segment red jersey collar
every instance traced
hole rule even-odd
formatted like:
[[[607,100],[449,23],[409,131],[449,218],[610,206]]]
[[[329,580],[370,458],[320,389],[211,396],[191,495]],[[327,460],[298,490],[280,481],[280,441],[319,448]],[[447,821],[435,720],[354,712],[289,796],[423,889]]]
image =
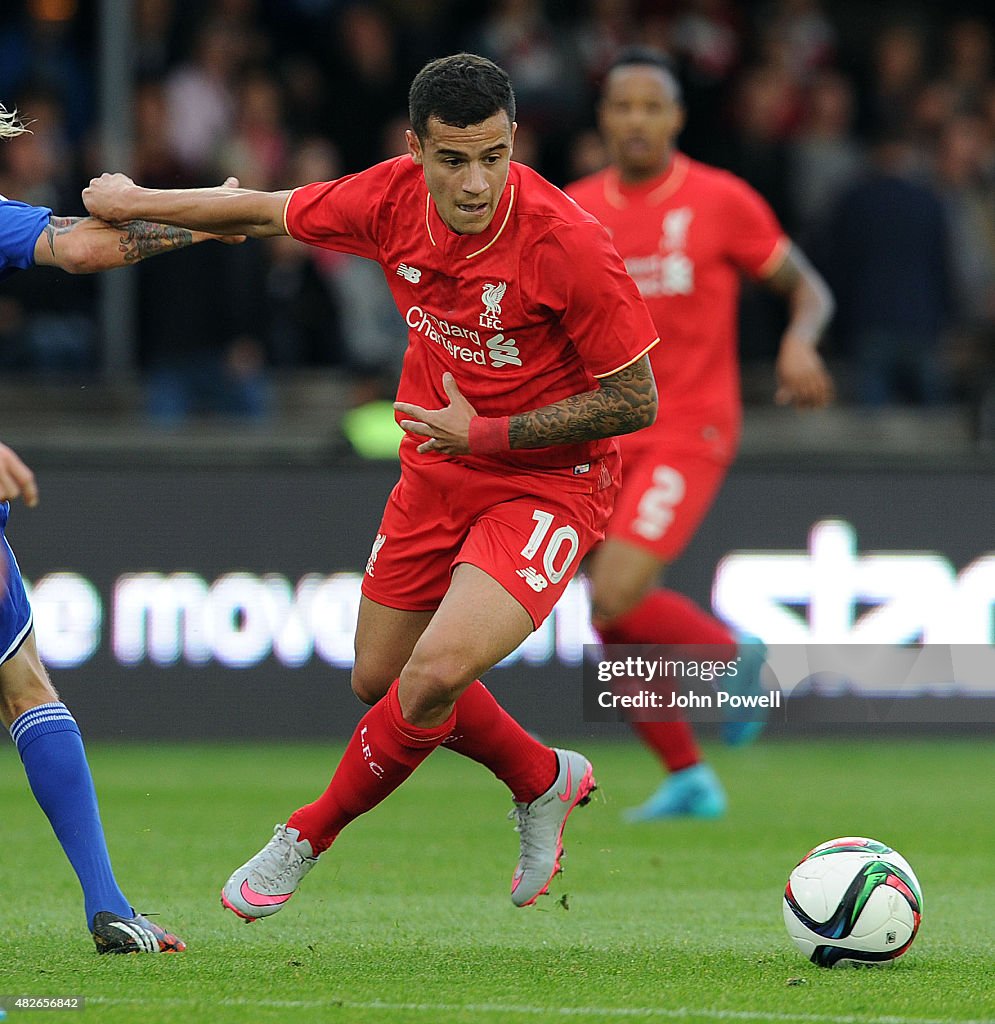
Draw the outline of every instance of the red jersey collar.
[[[662,202],[674,194],[687,177],[690,159],[680,152],[675,152],[667,168],[657,177],[635,184],[626,184],[621,181],[617,168],[611,166],[605,174],[603,189],[606,202],[614,208],[623,209],[627,207],[631,200],[640,200],[652,205]]]
[[[512,172],[509,177],[492,219],[486,230],[480,234],[470,235],[460,235],[448,227],[440,216],[430,194],[426,191],[424,222],[429,240],[433,247],[442,246],[461,258],[470,260],[490,249],[502,236],[506,230],[515,204],[519,186],[517,181],[512,181]]]

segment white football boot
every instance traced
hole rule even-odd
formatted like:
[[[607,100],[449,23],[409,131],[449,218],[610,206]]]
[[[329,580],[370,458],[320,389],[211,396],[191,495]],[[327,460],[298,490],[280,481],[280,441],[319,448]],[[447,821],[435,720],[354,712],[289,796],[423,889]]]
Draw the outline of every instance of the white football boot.
[[[529,804],[517,802],[509,817],[517,819],[516,829],[520,838],[520,858],[513,876],[511,891],[512,902],[520,907],[532,905],[539,895],[546,894],[552,877],[562,869],[560,861],[563,854],[562,837],[567,818],[575,807],[586,805],[596,787],[591,763],[580,753],[554,748],[558,759],[559,771],[550,789]]]

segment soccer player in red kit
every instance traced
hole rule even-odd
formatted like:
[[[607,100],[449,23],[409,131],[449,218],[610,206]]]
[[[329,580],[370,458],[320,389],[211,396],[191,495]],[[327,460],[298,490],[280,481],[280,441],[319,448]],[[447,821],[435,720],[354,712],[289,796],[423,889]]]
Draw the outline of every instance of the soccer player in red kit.
[[[715,657],[740,657],[740,680],[755,686],[765,651],[759,642],[739,644],[728,628],[687,598],[658,584],[664,568],[683,551],[714,499],[738,448],[742,415],[737,348],[737,308],[741,274],[748,275],[787,297],[790,314],[777,359],[777,401],[807,408],[824,406],[832,399],[832,382],[815,348],[834,308],[826,283],[786,235],[765,200],[740,178],[688,158],[675,148],[684,119],[679,86],[662,53],[642,48],[623,51],[606,74],[599,111],[600,128],[613,162],[607,169],[570,185],[566,192],[604,224],[648,306],[662,340],[650,356],[661,394],[659,419],[653,427],[620,439],[625,474],[605,541],[594,554],[589,568],[595,628],[605,643],[711,644],[728,649]],[[717,817],[725,810],[725,793],[710,767],[703,762],[689,722],[632,722],[633,726],[670,773],[648,801],[628,814],[632,821],[679,816]],[[723,737],[733,745],[750,741],[762,727],[762,721],[723,723]]]
[[[590,763],[580,753],[550,749],[530,736],[500,707],[478,678],[516,648],[547,616],[586,552],[603,536],[619,478],[616,435],[642,428],[655,419],[656,392],[647,354],[658,340],[649,313],[599,223],[531,169],[511,162],[515,125],[513,92],[506,73],[484,58],[462,53],[426,64],[411,85],[408,153],[354,175],[277,194],[221,189],[161,191],[142,189],[121,174],[95,179],[83,195],[89,209],[114,222],[151,209],[167,223],[256,236],[280,235],[378,260],[410,332],[396,406],[403,430],[400,480],[391,495],[366,568],[357,630],[353,690],[372,707],[360,722],[325,793],[277,827],[272,841],[230,877],[221,896],[226,906],[249,921],[278,911],[345,825],[387,796],[441,743],[492,768],[513,792],[520,836],[520,858],[512,880],[512,901],[521,907],[536,901],[560,866],[563,827],[572,808],[586,801],[595,784]]]

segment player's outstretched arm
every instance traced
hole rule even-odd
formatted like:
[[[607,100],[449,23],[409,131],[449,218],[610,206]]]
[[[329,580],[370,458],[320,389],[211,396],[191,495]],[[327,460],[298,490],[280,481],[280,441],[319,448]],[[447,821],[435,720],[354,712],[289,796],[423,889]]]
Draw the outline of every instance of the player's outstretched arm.
[[[432,451],[453,455],[473,453],[482,454],[514,449],[538,448],[579,443],[632,432],[653,424],[657,409],[657,392],[648,356],[643,357],[617,373],[600,379],[598,388],[528,412],[497,418],[480,417],[459,390],[452,374],[445,374],[442,382],[451,404],[442,410],[428,410],[408,403],[396,402],[394,408],[409,418],[401,421],[402,429],[429,439],[417,447],[421,453]]]
[[[789,321],[781,341],[776,364],[777,389],[774,399],[780,404],[793,404],[799,408],[820,408],[832,403],[834,396],[833,380],[817,350],[817,346],[835,310],[835,303],[828,285],[798,247],[792,244],[782,262],[765,283],[788,299],[790,310]]]
[[[124,174],[105,174],[93,179],[82,194],[85,207],[94,216],[114,224],[137,220],[144,220],[222,235],[244,235],[252,237],[266,237],[286,233],[284,210],[290,191],[264,192],[240,189],[227,184],[212,188],[167,190],[142,188]]]
[[[26,505],[33,508],[38,502],[38,490],[33,473],[12,449],[0,442],[0,502],[22,497]]]

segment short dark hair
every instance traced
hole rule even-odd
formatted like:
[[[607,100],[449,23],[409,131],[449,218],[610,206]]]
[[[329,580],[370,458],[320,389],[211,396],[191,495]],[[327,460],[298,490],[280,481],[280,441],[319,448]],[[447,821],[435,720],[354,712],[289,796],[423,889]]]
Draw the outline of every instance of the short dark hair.
[[[661,71],[672,81],[674,89],[674,98],[678,103],[682,102],[682,90],[680,80],[673,62],[664,51],[648,46],[628,46],[619,51],[607,69],[603,83],[613,71],[620,68],[638,66],[651,66]]]
[[[414,78],[409,91],[409,113],[412,129],[419,139],[426,138],[429,118],[434,117],[446,125],[462,128],[481,123],[502,110],[507,113],[510,122],[514,122],[516,109],[514,94],[509,77],[503,69],[484,57],[464,52],[430,61]]]

